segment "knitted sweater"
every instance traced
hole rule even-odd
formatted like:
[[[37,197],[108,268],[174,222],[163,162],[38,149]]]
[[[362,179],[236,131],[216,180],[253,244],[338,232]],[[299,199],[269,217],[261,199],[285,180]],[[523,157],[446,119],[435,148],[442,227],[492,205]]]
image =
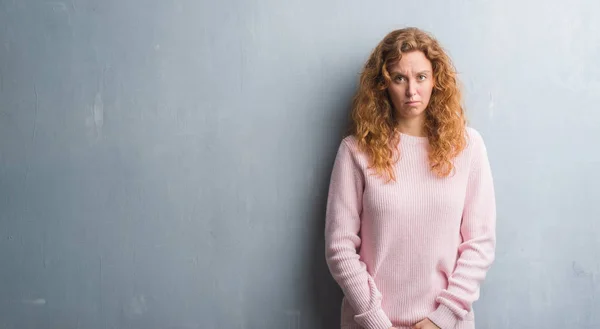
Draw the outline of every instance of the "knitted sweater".
[[[441,178],[431,172],[428,157],[428,138],[401,134],[399,143],[400,159],[395,165],[396,182],[387,183],[367,167],[369,162],[366,154],[357,149],[357,140],[352,136],[344,138],[339,147],[333,167],[327,203],[325,235],[327,264],[332,275],[343,291],[341,329],[388,329],[393,326],[402,329],[407,329],[427,317],[442,329],[474,329],[473,302],[479,298],[480,286],[494,260],[496,239],[495,235],[496,209],[492,175],[484,142],[480,134],[472,128],[466,128],[467,146],[453,161],[455,169],[450,176]]]

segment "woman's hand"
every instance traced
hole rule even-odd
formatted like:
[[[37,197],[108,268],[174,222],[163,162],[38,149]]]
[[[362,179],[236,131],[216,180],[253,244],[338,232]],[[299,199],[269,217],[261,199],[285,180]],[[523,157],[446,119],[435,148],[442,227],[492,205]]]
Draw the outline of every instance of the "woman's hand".
[[[414,329],[442,329],[439,327],[430,320],[427,318],[424,319],[413,326]]]

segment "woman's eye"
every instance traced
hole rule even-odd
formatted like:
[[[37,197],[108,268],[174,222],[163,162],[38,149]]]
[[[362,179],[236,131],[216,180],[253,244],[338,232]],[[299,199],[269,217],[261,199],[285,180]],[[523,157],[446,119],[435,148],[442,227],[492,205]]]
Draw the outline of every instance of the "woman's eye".
[[[401,81],[400,82],[405,80],[404,77],[400,76],[397,76],[395,80],[397,81]]]
[[[417,77],[420,79],[418,80],[425,80],[426,78],[426,76],[425,75],[421,75]]]

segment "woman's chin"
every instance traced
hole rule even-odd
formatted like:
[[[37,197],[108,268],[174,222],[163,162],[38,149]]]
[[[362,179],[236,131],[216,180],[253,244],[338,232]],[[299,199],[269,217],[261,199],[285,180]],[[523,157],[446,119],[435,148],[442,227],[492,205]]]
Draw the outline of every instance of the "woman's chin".
[[[417,118],[425,115],[425,109],[418,107],[414,106],[416,107],[408,107],[404,109],[400,112],[402,117],[407,119],[412,118]]]

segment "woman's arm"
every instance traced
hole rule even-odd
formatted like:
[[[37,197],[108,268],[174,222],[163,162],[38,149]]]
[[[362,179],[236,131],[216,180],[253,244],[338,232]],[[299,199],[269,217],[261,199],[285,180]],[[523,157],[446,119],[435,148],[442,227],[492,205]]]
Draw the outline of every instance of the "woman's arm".
[[[479,298],[480,285],[485,277],[494,260],[496,240],[495,228],[496,222],[496,212],[495,195],[492,176],[485,145],[481,135],[471,128],[469,132],[470,143],[472,143],[472,157],[461,227],[461,233],[463,240],[458,249],[459,256],[455,270],[448,280],[448,287],[440,293],[436,300],[441,305],[427,317],[442,329],[451,329],[455,327],[457,321],[464,319],[467,313],[471,311],[472,303]]]
[[[354,158],[346,141],[342,141],[337,153],[332,172],[329,189],[326,213],[325,239],[326,245],[326,259],[330,272],[342,289],[347,300],[356,313],[355,321],[365,329],[387,329],[392,327],[392,323],[382,309],[381,304],[382,296],[375,285],[374,281],[367,271],[365,263],[361,261],[357,251],[361,244],[361,239],[358,234],[361,225],[362,197],[364,185],[364,177]]]

